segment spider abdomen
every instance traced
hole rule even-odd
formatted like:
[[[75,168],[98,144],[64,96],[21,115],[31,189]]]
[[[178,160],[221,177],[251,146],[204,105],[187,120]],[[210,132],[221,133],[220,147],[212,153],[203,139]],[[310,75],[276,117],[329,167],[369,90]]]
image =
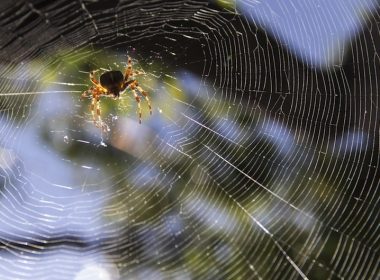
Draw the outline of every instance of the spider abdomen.
[[[100,82],[101,86],[108,90],[107,91],[115,96],[119,96],[120,89],[124,79],[124,77],[121,71],[113,70],[112,71],[108,71],[104,73],[100,76]]]

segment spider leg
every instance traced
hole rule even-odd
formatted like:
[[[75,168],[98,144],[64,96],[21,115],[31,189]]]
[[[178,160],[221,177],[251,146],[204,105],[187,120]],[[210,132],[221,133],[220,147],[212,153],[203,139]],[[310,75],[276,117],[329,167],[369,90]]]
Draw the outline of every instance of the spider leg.
[[[91,104],[90,108],[94,125],[96,125],[95,109],[97,101],[96,102],[96,98],[93,98]]]
[[[90,71],[89,76],[91,81],[95,86],[100,87],[101,87],[99,81],[96,79],[95,74],[96,71]]]
[[[96,70],[94,71],[90,71],[89,75],[90,77],[91,82],[95,85],[96,89],[102,93],[107,93],[107,90],[103,87],[102,86],[95,76],[95,73],[98,71]]]
[[[81,96],[81,100],[82,100],[92,94],[92,99],[91,103],[90,108],[91,113],[94,124],[96,127],[101,128],[105,131],[109,131],[108,125],[102,122],[101,115],[100,102],[100,98],[102,94],[107,94],[107,90],[103,88],[99,82],[97,80],[94,75],[95,71],[91,71],[89,75],[90,75],[90,78],[91,82],[96,86],[91,86],[88,90],[83,92]]]
[[[130,87],[131,83],[132,83],[136,80],[132,80],[128,81],[124,81],[122,86],[121,87],[120,91],[122,92],[123,91],[127,88]]]
[[[98,124],[96,126],[100,128],[105,132],[109,131],[109,129],[108,125],[104,122],[102,121],[101,116],[100,104],[100,100],[98,100],[96,104],[96,113],[98,120]]]
[[[103,124],[101,117],[100,100],[101,95],[103,92],[101,87],[97,87],[92,89],[92,93],[93,93],[92,97],[91,108],[91,112],[93,120],[94,123],[96,127],[100,127],[104,125]]]
[[[98,98],[97,97],[93,97],[91,105],[91,112],[94,124],[96,127],[100,127],[100,126],[102,122],[101,118],[100,103]]]
[[[138,104],[138,109],[139,123],[141,124],[142,111],[140,101],[141,100],[137,93],[136,88],[138,84],[137,80],[130,80],[129,83],[128,87],[130,87]]]
[[[137,85],[136,87],[139,92],[144,96],[148,104],[149,109],[150,113],[151,116],[152,114],[152,109],[149,97],[148,98],[148,93],[141,88],[141,87]]]
[[[101,116],[100,97],[101,91],[98,91],[96,95],[94,93],[91,105],[91,111],[94,124],[97,128],[100,128],[105,132],[111,131],[110,130],[108,126],[104,121],[103,123]]]
[[[124,83],[126,83],[129,77],[133,74],[132,65],[132,60],[128,55],[128,59],[127,66],[125,69],[124,76]]]
[[[90,90],[91,89],[84,91],[81,96],[80,99],[81,101],[88,97]]]
[[[100,102],[99,99],[96,104],[96,112],[99,124],[102,125],[103,121],[102,123],[101,115]]]
[[[138,85],[138,81],[136,80],[132,80],[127,82],[128,86],[132,91],[138,103],[139,115],[139,122],[141,125],[141,118],[142,112],[141,108],[140,101],[141,100],[137,93],[138,92],[145,97],[146,101],[147,101],[150,112],[151,115],[152,113],[152,109],[151,105],[150,100],[146,91],[145,91],[139,86]]]
[[[141,124],[142,111],[140,103],[140,98],[137,93],[135,89],[132,89],[132,91],[137,102],[138,106],[138,111],[139,123]]]

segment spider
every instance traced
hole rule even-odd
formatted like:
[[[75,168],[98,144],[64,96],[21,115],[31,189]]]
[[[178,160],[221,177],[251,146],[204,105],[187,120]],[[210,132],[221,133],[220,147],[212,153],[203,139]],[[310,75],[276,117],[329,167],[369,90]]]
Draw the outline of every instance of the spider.
[[[116,70],[112,70],[104,72],[100,77],[100,83],[96,78],[94,73],[98,71],[91,71],[89,74],[90,79],[93,84],[88,90],[84,91],[81,97],[82,100],[92,94],[91,112],[94,123],[96,127],[103,128],[107,128],[107,125],[103,123],[101,118],[100,99],[101,96],[112,96],[115,100],[119,98],[120,94],[124,92],[129,87],[133,93],[138,105],[138,112],[139,122],[141,125],[141,120],[142,112],[140,102],[140,96],[137,94],[139,93],[144,96],[148,104],[149,110],[152,115],[152,110],[150,101],[147,92],[142,89],[139,85],[137,79],[128,80],[136,74],[137,75],[142,74],[142,72],[132,70],[132,60],[128,55],[128,63],[123,76],[121,71]]]

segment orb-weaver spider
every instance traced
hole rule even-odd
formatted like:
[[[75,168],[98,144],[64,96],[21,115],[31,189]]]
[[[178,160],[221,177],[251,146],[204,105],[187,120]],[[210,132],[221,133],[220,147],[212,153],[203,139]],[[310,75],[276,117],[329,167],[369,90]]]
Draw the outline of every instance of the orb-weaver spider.
[[[138,112],[139,122],[141,125],[141,120],[142,112],[140,102],[140,96],[137,94],[139,93],[146,98],[151,115],[152,113],[152,109],[150,101],[147,92],[142,89],[138,84],[138,82],[136,79],[128,80],[135,75],[143,74],[138,71],[133,71],[132,66],[132,60],[128,55],[128,63],[123,76],[121,71],[116,70],[112,70],[104,72],[100,77],[100,83],[95,77],[95,71],[91,71],[89,74],[90,79],[93,84],[88,90],[84,91],[81,97],[82,100],[92,94],[92,102],[90,107],[93,120],[96,127],[104,128],[108,126],[102,122],[101,116],[100,101],[100,96],[112,96],[116,99],[118,99],[121,93],[127,89],[130,88],[133,93],[138,105]]]

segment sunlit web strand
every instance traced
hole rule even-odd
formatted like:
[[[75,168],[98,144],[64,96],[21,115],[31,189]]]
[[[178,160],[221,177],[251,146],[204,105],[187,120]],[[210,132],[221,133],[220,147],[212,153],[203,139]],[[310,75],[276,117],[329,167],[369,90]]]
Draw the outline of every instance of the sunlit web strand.
[[[4,93],[0,93],[0,96],[14,96],[31,95],[47,94],[56,93],[79,93],[83,91],[38,91],[36,92],[20,92]]]
[[[222,188],[223,192],[234,201],[234,202],[252,221],[261,228],[264,233],[269,236],[281,253],[297,272],[303,279],[309,279],[298,266],[293,260],[286,252],[280,244],[274,237],[274,234],[272,233],[259,221],[250,213],[241,204]],[[250,176],[234,166],[207,146],[203,145],[204,146],[233,167],[243,174],[248,177],[257,184],[262,187],[276,197],[283,201],[288,205],[289,205],[299,211],[300,211],[298,208],[289,203],[279,196],[271,191],[251,177]]]

